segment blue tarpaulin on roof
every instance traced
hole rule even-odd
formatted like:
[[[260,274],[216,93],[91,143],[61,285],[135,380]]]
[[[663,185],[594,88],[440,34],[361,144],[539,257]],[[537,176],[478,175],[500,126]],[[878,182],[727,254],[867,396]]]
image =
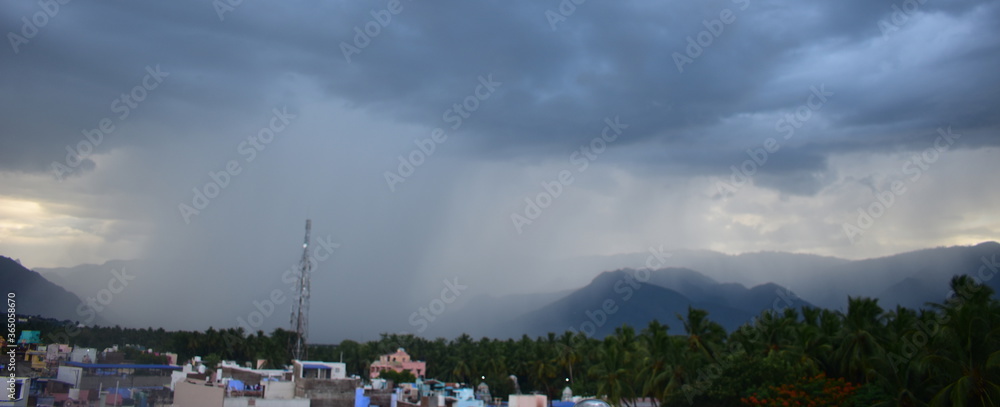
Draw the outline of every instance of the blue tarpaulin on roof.
[[[228,383],[228,387],[231,389],[241,391],[245,390],[245,385],[242,381],[235,379],[230,379]]]
[[[40,344],[41,342],[40,335],[40,331],[26,330],[21,332],[20,339],[18,340],[18,344]]]

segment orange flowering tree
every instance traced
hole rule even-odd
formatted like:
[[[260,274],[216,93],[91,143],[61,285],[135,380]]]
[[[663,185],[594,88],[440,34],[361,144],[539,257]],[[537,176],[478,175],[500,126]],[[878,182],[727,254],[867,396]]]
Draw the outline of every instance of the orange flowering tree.
[[[815,376],[802,378],[793,383],[759,389],[741,400],[745,405],[756,406],[808,406],[812,407],[841,406],[856,405],[854,397],[860,387],[841,378],[833,379],[827,377],[822,373]]]

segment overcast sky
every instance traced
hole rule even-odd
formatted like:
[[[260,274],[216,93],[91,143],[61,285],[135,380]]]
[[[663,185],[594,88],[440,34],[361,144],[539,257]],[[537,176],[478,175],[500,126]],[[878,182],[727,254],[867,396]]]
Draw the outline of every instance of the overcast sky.
[[[571,270],[563,266],[576,257],[642,252],[651,247],[709,249],[729,253],[768,250],[866,258],[932,246],[976,243],[1000,237],[1000,147],[1000,3],[993,1],[838,1],[706,0],[695,2],[623,1],[358,1],[215,2],[206,0],[159,2],[0,2],[0,132],[0,252],[33,267],[58,267],[120,259],[144,259],[159,278],[201,295],[252,299],[282,284],[279,275],[300,257],[304,219],[313,219],[313,238],[337,243],[333,256],[320,264],[313,284],[326,305],[408,301],[425,304],[437,297],[445,279],[457,279],[476,293],[552,291],[579,285],[597,270]]]

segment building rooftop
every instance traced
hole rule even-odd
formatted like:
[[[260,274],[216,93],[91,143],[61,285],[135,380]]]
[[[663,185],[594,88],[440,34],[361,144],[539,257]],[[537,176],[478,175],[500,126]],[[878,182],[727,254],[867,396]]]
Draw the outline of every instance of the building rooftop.
[[[118,364],[96,363],[87,363],[68,361],[64,363],[69,366],[85,368],[108,369],[158,369],[177,370],[181,370],[181,367],[169,365],[143,364]]]

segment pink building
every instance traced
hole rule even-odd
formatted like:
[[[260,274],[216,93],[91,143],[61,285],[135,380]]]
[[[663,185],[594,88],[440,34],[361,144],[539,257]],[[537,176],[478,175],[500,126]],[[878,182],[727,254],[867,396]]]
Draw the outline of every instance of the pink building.
[[[393,370],[397,372],[410,371],[415,377],[420,378],[426,374],[426,362],[422,361],[412,361],[410,357],[403,348],[399,348],[395,353],[381,356],[379,361],[373,362],[370,366],[370,378],[377,378],[382,371],[389,370]]]

